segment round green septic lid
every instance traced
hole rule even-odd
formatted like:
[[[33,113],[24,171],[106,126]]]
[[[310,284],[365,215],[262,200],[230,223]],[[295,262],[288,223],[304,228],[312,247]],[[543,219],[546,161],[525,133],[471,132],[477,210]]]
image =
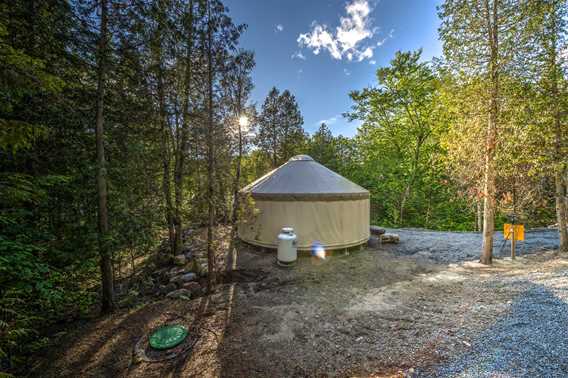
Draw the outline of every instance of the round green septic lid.
[[[149,342],[151,347],[158,350],[163,350],[172,348],[178,345],[187,337],[188,333],[187,328],[181,325],[169,325],[161,327],[151,334],[149,338]]]

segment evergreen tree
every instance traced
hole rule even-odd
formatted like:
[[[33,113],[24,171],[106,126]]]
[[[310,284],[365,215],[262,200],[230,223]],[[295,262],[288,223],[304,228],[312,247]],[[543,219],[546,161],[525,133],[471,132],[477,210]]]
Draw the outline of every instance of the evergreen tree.
[[[97,165],[98,221],[98,227],[99,233],[98,238],[102,285],[102,312],[112,312],[114,309],[114,292],[113,277],[111,261],[111,252],[109,248],[108,237],[109,239],[108,230],[109,226],[107,200],[108,202],[107,188],[106,165],[104,141],[105,140],[104,127],[104,104],[105,92],[108,49],[109,38],[108,33],[108,5],[106,0],[101,0],[100,5],[100,23],[99,38],[97,50],[97,89],[96,112],[96,143]]]
[[[229,59],[227,70],[222,81],[223,86],[226,92],[225,95],[228,101],[231,114],[231,122],[234,126],[234,133],[236,137],[236,153],[235,174],[233,188],[233,198],[232,223],[236,225],[239,202],[238,192],[241,185],[242,160],[247,146],[248,136],[250,128],[254,125],[255,121],[254,107],[247,109],[246,104],[253,88],[251,73],[254,66],[254,54],[249,51],[240,51]]]
[[[281,129],[279,130],[280,138],[280,146],[278,156],[277,165],[282,164],[290,158],[303,150],[306,139],[306,133],[302,127],[303,123],[303,118],[295,98],[287,89],[279,96],[279,122]]]
[[[308,149],[308,154],[313,158],[320,163],[333,170],[338,170],[338,157],[337,155],[335,139],[328,126],[324,123],[322,123],[316,132],[310,138]]]
[[[287,90],[281,93],[274,86],[270,91],[263,104],[259,117],[257,135],[255,143],[261,150],[269,156],[274,168],[283,163],[300,151],[303,150],[306,137],[305,133],[302,127],[303,119],[297,103],[294,96]]]
[[[550,142],[545,145],[538,145],[546,152],[542,154],[547,164],[553,167],[554,177],[556,215],[560,239],[560,250],[568,253],[568,214],[566,200],[566,184],[567,166],[566,157],[568,153],[567,145],[568,133],[566,126],[567,114],[563,109],[567,108],[568,89],[566,76],[568,67],[568,49],[567,36],[568,4],[564,1],[559,0],[529,1],[528,13],[532,21],[528,33],[535,41],[534,52],[532,62],[534,68],[533,72],[539,79],[537,83],[539,94],[541,112],[541,126],[538,130],[539,138],[543,135],[550,136],[545,139]]]

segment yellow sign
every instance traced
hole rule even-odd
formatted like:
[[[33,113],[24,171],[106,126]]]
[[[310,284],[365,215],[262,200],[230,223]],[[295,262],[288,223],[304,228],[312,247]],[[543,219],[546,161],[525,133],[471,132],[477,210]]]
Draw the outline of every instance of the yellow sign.
[[[519,240],[523,241],[524,239],[524,225],[520,224],[519,225],[515,224],[514,227],[514,232],[515,240]],[[510,240],[513,232],[513,225],[511,224],[504,224],[504,237],[506,240]]]

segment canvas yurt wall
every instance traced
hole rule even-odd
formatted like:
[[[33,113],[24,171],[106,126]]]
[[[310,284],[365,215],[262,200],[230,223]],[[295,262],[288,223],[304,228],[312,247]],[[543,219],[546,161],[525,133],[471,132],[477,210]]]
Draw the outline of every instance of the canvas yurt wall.
[[[293,227],[298,238],[298,249],[310,249],[314,241],[319,241],[327,249],[347,248],[365,243],[369,236],[369,192],[315,161],[307,155],[300,155],[292,158],[286,163],[242,189],[240,193],[243,200],[243,209],[238,229],[240,239],[254,245],[272,248],[277,248],[277,236],[283,227]]]

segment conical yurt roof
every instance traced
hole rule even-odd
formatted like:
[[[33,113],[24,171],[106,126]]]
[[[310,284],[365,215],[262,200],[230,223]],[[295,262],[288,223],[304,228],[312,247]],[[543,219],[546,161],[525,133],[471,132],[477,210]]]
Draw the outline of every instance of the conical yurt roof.
[[[339,200],[369,198],[369,192],[365,189],[315,161],[314,159],[307,155],[297,155],[288,160],[285,164],[258,179],[241,190],[245,194],[251,193],[252,198],[280,200]]]

